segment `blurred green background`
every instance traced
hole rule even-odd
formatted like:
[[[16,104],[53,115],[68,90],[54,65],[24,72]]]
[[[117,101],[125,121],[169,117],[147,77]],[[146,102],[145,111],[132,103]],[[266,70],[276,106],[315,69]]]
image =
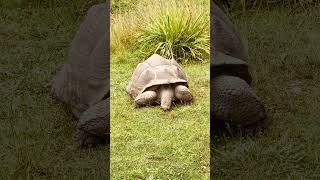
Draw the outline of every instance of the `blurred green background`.
[[[68,106],[56,101],[49,95],[50,89],[48,85],[56,73],[58,66],[66,62],[69,45],[74,35],[89,7],[102,1],[96,0],[88,1],[84,0],[52,1],[28,0],[24,1],[10,0],[0,0],[0,92],[1,96],[0,107],[0,179],[105,179],[107,175],[107,164],[108,160],[106,147],[91,149],[77,149],[75,139],[76,121],[73,117]]]

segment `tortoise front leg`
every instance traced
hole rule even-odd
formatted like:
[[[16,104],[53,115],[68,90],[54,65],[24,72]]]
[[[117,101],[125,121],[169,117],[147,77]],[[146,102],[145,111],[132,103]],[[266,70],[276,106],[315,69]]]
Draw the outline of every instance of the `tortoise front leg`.
[[[108,130],[110,126],[110,124],[109,119],[110,121],[109,112],[109,98],[104,100],[103,100],[94,105],[84,112],[80,117],[77,127],[77,133],[76,135],[79,145],[83,147],[89,147],[94,146],[100,144],[106,144],[108,139],[109,134]]]
[[[192,100],[193,98],[191,93],[189,89],[189,88],[184,85],[177,85],[175,88],[175,97],[179,100],[183,102],[188,102]]]
[[[140,94],[136,97],[134,101],[137,106],[140,106],[150,104],[155,101],[157,97],[157,93],[154,91],[149,90],[147,91],[146,91]]]

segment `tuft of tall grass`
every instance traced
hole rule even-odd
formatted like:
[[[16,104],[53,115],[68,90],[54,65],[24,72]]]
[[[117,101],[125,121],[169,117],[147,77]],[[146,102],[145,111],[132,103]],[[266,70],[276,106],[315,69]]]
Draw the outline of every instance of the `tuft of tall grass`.
[[[113,12],[111,15],[111,50],[112,54],[121,54],[125,52],[136,52],[138,51],[146,57],[153,53],[157,53],[167,58],[174,58],[181,62],[204,61],[208,58],[210,49],[209,24],[210,19],[209,14],[209,1],[207,0],[198,1],[182,0],[181,1],[175,0],[161,0],[151,3],[141,2],[133,8],[125,12]]]
[[[200,61],[204,62],[208,56],[210,52],[209,22],[209,18],[207,18],[203,12],[194,13],[190,12],[190,9],[173,9],[161,14],[157,17],[151,17],[151,22],[145,27],[141,27],[138,36],[138,41],[142,46],[142,51],[148,55],[155,53],[159,54],[164,57],[174,59],[181,62],[196,61]]]

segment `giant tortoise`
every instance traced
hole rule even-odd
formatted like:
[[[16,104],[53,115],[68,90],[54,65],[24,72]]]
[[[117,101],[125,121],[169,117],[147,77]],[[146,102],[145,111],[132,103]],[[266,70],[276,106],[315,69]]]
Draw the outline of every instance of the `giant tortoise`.
[[[250,86],[252,78],[248,70],[248,52],[246,47],[240,37],[234,26],[224,13],[216,4],[212,3],[211,8],[211,68],[211,116],[213,119],[213,123],[223,122],[223,124],[227,123],[231,125],[242,126],[242,127],[252,125],[263,121],[266,117],[265,108],[261,100],[253,91]]]
[[[68,56],[69,61],[63,65],[61,69],[53,80],[51,92],[58,99],[71,106],[72,111],[75,117],[79,119],[76,134],[78,141],[81,146],[90,146],[107,142],[109,135],[108,131],[109,127],[109,59],[110,57],[107,51],[109,43],[109,35],[107,6],[105,3],[91,7],[84,20],[71,43]]]
[[[157,54],[153,54],[153,55],[143,62],[139,63],[134,71],[131,79],[128,84],[126,89],[128,94],[133,98],[136,105],[138,107],[151,104],[160,104],[162,109],[166,111],[170,109],[172,103],[177,101],[184,102],[190,102],[193,98],[191,93],[188,87],[186,74],[184,72],[181,66],[173,59],[169,60],[164,58]]]

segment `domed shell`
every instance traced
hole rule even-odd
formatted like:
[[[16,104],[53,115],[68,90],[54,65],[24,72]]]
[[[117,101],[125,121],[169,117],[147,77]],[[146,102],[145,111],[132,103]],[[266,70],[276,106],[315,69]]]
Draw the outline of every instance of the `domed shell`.
[[[106,96],[109,92],[109,54],[106,47],[107,47],[109,40],[107,24],[107,5],[104,3],[91,7],[71,43],[68,56],[69,61],[65,64],[57,74],[53,81],[52,90],[52,94],[62,101],[72,106],[74,114],[77,116],[84,111],[90,106],[98,102]]]
[[[166,84],[182,83],[187,86],[187,79],[186,75],[179,64],[174,60],[169,60],[164,58],[157,54],[154,54],[145,61],[138,64],[126,89],[129,94],[134,98],[143,92],[148,88],[154,86]]]
[[[248,70],[248,66],[246,62],[248,59],[248,51],[239,34],[234,26],[230,20],[225,14],[218,6],[213,3],[211,7],[211,15],[212,19],[211,24],[211,39],[211,76],[217,76],[223,74],[236,76],[240,77],[245,80],[250,84],[252,80],[251,76]]]

